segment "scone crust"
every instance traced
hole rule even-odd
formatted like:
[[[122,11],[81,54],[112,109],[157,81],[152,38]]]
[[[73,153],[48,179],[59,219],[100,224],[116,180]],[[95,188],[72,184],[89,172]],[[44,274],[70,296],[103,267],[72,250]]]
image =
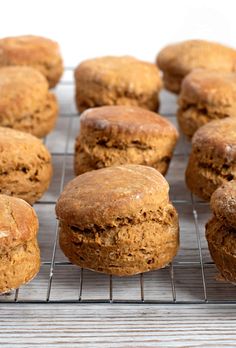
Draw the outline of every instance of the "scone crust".
[[[13,197],[0,194],[0,256],[1,260],[0,267],[0,294],[16,288],[32,279],[39,270],[40,264],[40,253],[37,241],[38,221],[36,214],[31,206],[23,200]]]
[[[47,79],[50,87],[54,87],[59,81],[63,71],[63,63],[58,44],[56,42],[46,38],[28,35],[25,36],[11,37],[0,39],[0,67],[6,66],[17,65],[17,66],[22,65],[31,66],[35,68],[41,72]]]
[[[126,276],[164,267],[173,259],[177,252],[179,244],[179,237],[178,216],[176,210],[169,201],[168,193],[169,185],[159,172],[149,167],[133,165],[125,165],[93,171],[79,176],[68,184],[58,200],[56,207],[57,216],[60,222],[60,230],[59,239],[61,248],[72,263],[100,272],[122,276]]]
[[[235,178],[236,174],[236,119],[232,118],[225,118],[227,119],[213,121],[202,127],[194,134],[192,141],[192,151],[190,155],[188,165],[186,171],[186,183],[190,190],[197,195],[205,200],[209,200],[213,192],[221,185]]]
[[[236,229],[236,180],[231,180],[233,181],[228,182],[221,186],[212,194],[211,199],[211,207],[215,215],[220,221],[226,225],[228,225]]]
[[[59,240],[61,249],[71,262],[83,268],[87,268],[99,272],[111,274],[119,276],[127,276],[165,267],[172,261],[178,251],[179,243],[179,235],[178,218],[175,208],[170,204],[166,204],[164,208],[154,212],[146,211],[145,206],[135,220],[129,217],[120,220],[118,225],[113,227],[107,226],[103,228],[95,226],[91,230],[79,229],[62,222],[60,226]]]
[[[0,166],[0,187],[1,193],[18,197],[23,199],[32,204],[41,197],[48,187],[51,179],[52,173],[51,155],[40,140],[30,134],[7,128],[0,127],[0,151],[1,155]]]
[[[186,103],[199,105],[199,109],[202,106],[207,106],[210,108],[216,107],[225,109],[228,105],[236,107],[236,99],[235,95],[236,91],[236,73],[231,72],[213,71],[198,69],[194,70],[185,77],[182,83],[181,93],[180,96],[180,100],[183,99]]]
[[[46,79],[41,73],[34,69],[30,67],[19,67],[14,66],[10,67],[4,67],[0,69],[0,112],[2,118],[12,117],[20,118],[26,114],[29,114],[38,109],[45,100],[48,93],[48,84]]]
[[[114,137],[124,135],[125,139],[136,136],[142,137],[147,139],[153,137],[153,141],[161,133],[166,136],[169,136],[173,134],[177,137],[178,133],[175,127],[168,120],[156,113],[138,107],[112,106],[106,106],[102,107],[94,108],[85,111],[81,116],[80,123],[83,128],[97,130],[103,132],[104,136],[108,136],[113,135]]]
[[[25,201],[21,199],[0,194],[0,254],[6,253],[13,249],[19,245],[29,241],[35,238],[37,234],[38,230],[38,219],[36,214],[33,208]]]
[[[195,150],[197,151],[201,149],[202,153],[206,152],[206,155],[210,157],[211,156],[227,163],[227,164],[231,164],[235,163],[236,159],[236,118],[226,118],[221,120],[215,120],[207,124],[199,129],[194,135],[192,142],[193,151]]]
[[[178,43],[169,45],[161,50],[157,57],[157,65],[164,73],[164,81],[165,87],[175,93],[179,93],[181,85],[181,81],[188,73],[194,69],[199,68],[229,72],[235,71],[236,63],[236,51],[233,49],[217,43],[201,40],[189,40]]]
[[[156,111],[159,105],[158,91],[160,91],[162,84],[158,68],[153,64],[141,61],[129,56],[117,57],[108,56],[89,60],[83,62],[75,69],[76,93],[76,101],[78,109],[81,112],[88,108],[93,107],[107,105],[129,105],[142,107]]]
[[[4,67],[0,69],[0,125],[28,132],[39,137],[45,136],[54,127],[58,113],[58,106],[56,98],[53,94],[48,91],[48,84],[44,76],[36,70],[30,67]]]
[[[236,117],[236,73],[231,73],[214,71],[210,71],[197,69],[193,71],[184,78],[182,85],[180,96],[178,101],[179,107],[177,115],[178,117],[179,124],[182,130],[188,137],[192,137],[195,131],[203,125],[215,119],[221,119],[227,117]]]
[[[194,69],[197,68],[203,68],[212,70],[227,71],[233,71],[235,67],[236,57],[236,51],[233,49],[217,43],[201,40],[188,40],[179,43],[173,44],[167,46],[161,50],[157,57],[157,64],[161,70],[166,71],[170,73],[179,75],[184,76]]]
[[[220,272],[223,277],[230,282],[236,283],[236,258],[235,254],[236,246],[236,230],[228,225],[226,225],[220,220],[214,216],[206,225],[206,236],[208,243],[209,250],[212,258],[216,266]]]
[[[91,225],[96,225],[100,226],[105,225],[117,225],[117,217],[122,218],[127,216],[134,216],[145,206],[150,209],[157,209],[160,205],[168,202],[168,194],[169,188],[168,184],[162,175],[153,168],[139,165],[125,165],[121,166],[115,166],[85,173],[77,177],[68,183],[59,198],[56,207],[56,213],[58,218],[62,221],[71,222],[69,224],[83,228],[91,227]],[[102,186],[102,192],[99,191]]]
[[[166,173],[176,143],[178,138],[178,133],[174,126],[167,120],[155,113],[138,107],[112,106],[106,106],[104,107],[94,108],[86,111],[81,115],[80,132],[76,140],[75,153],[75,172],[77,175],[90,170],[116,165],[132,163],[137,164],[149,165],[159,170],[162,174]]]

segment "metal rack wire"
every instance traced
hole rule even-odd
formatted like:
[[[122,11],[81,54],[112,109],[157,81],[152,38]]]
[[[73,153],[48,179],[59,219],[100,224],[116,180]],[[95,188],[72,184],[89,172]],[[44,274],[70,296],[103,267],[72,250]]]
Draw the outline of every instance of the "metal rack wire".
[[[204,226],[210,214],[208,204],[204,202],[199,201],[187,191],[184,182],[184,171],[190,146],[182,137],[175,152],[167,178],[171,187],[171,198],[179,213],[180,217],[181,249],[174,262],[164,269],[126,278],[120,278],[96,273],[79,268],[69,263],[60,250],[57,242],[58,236],[58,223],[55,218],[54,209],[57,197],[62,190],[66,182],[73,178],[73,151],[74,139],[79,127],[79,119],[73,102],[74,88],[72,74],[72,68],[67,68],[64,78],[55,91],[61,103],[61,111],[57,127],[44,141],[51,152],[54,164],[54,176],[52,184],[48,192],[35,206],[40,222],[39,240],[42,254],[42,263],[40,273],[34,280],[11,293],[0,296],[0,302],[9,303],[119,303],[179,304],[228,303],[236,304],[236,289],[233,285],[217,280],[217,271],[209,256],[204,234]],[[175,123],[176,97],[164,91],[161,99],[162,103],[161,113]]]

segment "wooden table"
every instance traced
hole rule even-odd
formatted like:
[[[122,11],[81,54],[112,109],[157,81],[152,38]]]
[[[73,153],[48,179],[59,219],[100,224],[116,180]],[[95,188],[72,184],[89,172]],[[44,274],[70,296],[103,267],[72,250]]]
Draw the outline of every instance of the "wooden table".
[[[235,287],[217,280],[217,271],[210,258],[205,238],[205,225],[211,214],[207,203],[199,201],[196,197],[192,197],[186,188],[184,181],[184,173],[191,145],[181,136],[172,161],[167,178],[171,187],[170,196],[178,211],[180,219],[181,245],[179,252],[173,264],[164,269],[146,274],[127,278],[112,277],[80,269],[70,264],[57,246],[57,224],[54,211],[55,202],[63,187],[73,176],[73,156],[74,140],[79,128],[79,118],[76,113],[73,96],[74,90],[71,71],[67,71],[62,83],[55,91],[60,102],[61,112],[56,128],[44,141],[53,155],[54,173],[52,183],[47,193],[35,206],[40,222],[39,241],[41,250],[42,264],[40,272],[34,280],[14,293],[0,297],[0,315],[1,319],[0,338],[0,347],[26,347],[39,346],[44,348],[53,347],[197,347],[236,347],[235,321],[236,295]],[[161,98],[161,113],[176,125],[176,96],[163,92]]]
[[[235,306],[230,305],[196,305],[173,305],[169,306],[161,305],[156,306],[150,305],[87,305],[82,304],[78,305],[59,305],[49,304],[47,305],[2,305],[0,311],[1,317],[0,344],[1,348],[6,347],[13,348],[40,347],[44,348],[55,347],[61,348],[92,347],[115,347],[119,348],[130,347],[213,347],[236,347],[236,323]]]

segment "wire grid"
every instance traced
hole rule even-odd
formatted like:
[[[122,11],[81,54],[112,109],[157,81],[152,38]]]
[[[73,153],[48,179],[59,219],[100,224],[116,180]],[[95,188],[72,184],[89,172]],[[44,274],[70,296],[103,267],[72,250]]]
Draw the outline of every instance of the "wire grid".
[[[72,72],[73,68],[67,68],[63,79],[55,91],[61,104],[61,110],[58,124],[54,132],[43,140],[51,152],[55,168],[54,180],[48,192],[35,206],[41,226],[39,234],[39,239],[42,255],[41,271],[34,280],[11,293],[0,296],[0,302],[9,303],[119,303],[180,304],[229,303],[236,304],[236,294],[234,286],[217,279],[217,271],[209,256],[204,234],[204,225],[210,215],[208,204],[199,200],[188,192],[184,183],[184,172],[190,146],[182,136],[172,160],[171,166],[167,179],[170,183],[171,189],[171,199],[180,214],[180,229],[182,250],[173,262],[164,269],[125,278],[121,278],[105,275],[82,269],[71,264],[64,256],[58,247],[58,221],[56,221],[54,211],[56,200],[65,185],[73,176],[73,152],[74,140],[79,128],[79,120],[74,103],[74,86]],[[176,97],[164,91],[161,99],[162,103],[161,113],[175,124]]]

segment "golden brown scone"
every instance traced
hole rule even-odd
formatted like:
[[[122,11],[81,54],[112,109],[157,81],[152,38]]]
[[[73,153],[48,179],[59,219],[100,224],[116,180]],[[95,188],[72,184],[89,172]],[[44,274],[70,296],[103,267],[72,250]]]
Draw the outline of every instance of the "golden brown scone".
[[[173,259],[177,252],[179,243],[179,232],[177,212],[168,199],[169,185],[161,174],[153,168],[139,165],[125,165],[121,166],[115,166],[88,172],[77,177],[68,184],[59,198],[56,207],[56,213],[60,223],[60,247],[71,262],[85,268],[97,271],[120,276],[126,276],[164,267]]]
[[[62,58],[60,53],[59,46],[56,42],[46,38],[35,36],[29,35],[24,36],[10,37],[0,39],[0,67],[16,65],[19,66],[30,66],[38,70],[45,76],[48,81],[50,87],[54,87],[58,82],[63,72],[63,65]]]
[[[211,196],[211,205],[214,216],[206,225],[206,236],[211,256],[222,276],[228,281],[236,283],[236,181],[234,180],[225,184],[217,189]]]
[[[163,50],[161,50],[157,57],[157,65],[163,72],[163,77],[165,88],[175,93],[179,93],[181,86],[182,79],[190,72],[194,69],[201,68],[211,70],[216,70],[224,72],[231,72],[236,70],[236,50],[217,43],[201,40],[189,40],[166,46]]]
[[[219,119],[231,116],[232,117],[236,117],[236,73],[219,72],[215,71],[201,70],[198,69],[193,71],[185,77],[182,83],[181,91],[179,99],[179,109],[177,114],[180,127],[184,133],[190,138],[192,137],[196,130],[205,124],[215,119]]]
[[[211,207],[217,219],[221,221],[224,225],[228,225],[232,227],[236,230],[236,181],[232,179],[232,181],[226,183],[221,186],[212,194],[211,201]]]
[[[163,174],[167,173],[168,168],[176,142],[178,138],[178,133],[174,126],[167,120],[155,113],[148,110],[137,107],[127,106],[105,106],[87,110],[81,115],[80,132],[76,140],[75,153],[75,173],[78,175],[90,170],[97,169],[114,165],[127,164],[141,164],[151,166],[158,170]]]
[[[0,126],[12,128],[27,132],[39,137],[42,137],[49,133],[54,127],[58,114],[58,107],[55,95],[50,92],[49,93],[47,80],[45,78],[40,72],[30,67],[19,67],[5,67],[0,69]]]
[[[186,183],[190,190],[195,194],[205,200],[209,200],[213,192],[221,185],[236,178],[236,118],[229,117],[221,120],[215,120],[198,129],[194,135],[192,141],[192,151],[190,155],[186,173]]]
[[[158,68],[153,64],[141,61],[129,56],[117,57],[108,56],[85,61],[80,64],[75,71],[76,93],[76,101],[79,112],[92,107],[108,105],[123,105],[138,106],[155,111],[157,111],[159,106],[159,97],[158,95],[162,85]]]
[[[21,199],[0,194],[0,293],[4,293],[17,288],[21,285],[26,283],[32,279],[38,272],[40,267],[40,253],[37,241],[38,223],[37,215],[32,207],[27,203]]]
[[[0,193],[15,196],[23,199],[32,204],[39,199],[49,186],[52,174],[52,169],[51,156],[46,148],[39,139],[31,135],[30,134],[7,128],[0,127]]]

